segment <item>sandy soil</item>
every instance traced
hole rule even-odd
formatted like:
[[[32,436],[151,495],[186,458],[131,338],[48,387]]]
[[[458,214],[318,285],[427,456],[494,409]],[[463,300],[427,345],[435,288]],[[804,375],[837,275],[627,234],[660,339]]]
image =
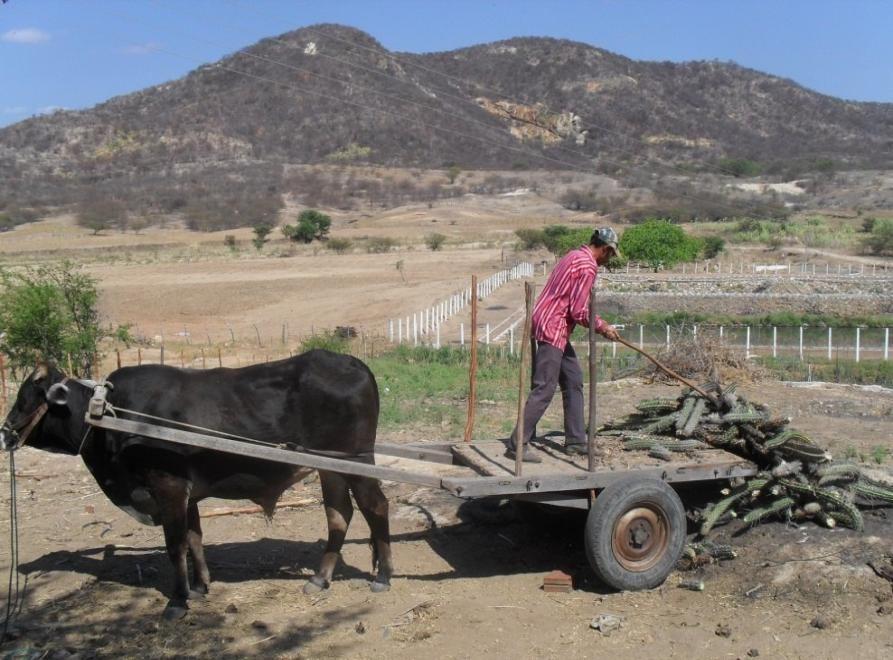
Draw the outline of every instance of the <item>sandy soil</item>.
[[[579,657],[608,654],[618,658],[661,657],[702,658],[733,657],[816,658],[889,657],[893,646],[893,585],[873,573],[866,563],[892,553],[893,510],[868,512],[865,533],[772,523],[748,530],[732,526],[718,529],[714,539],[734,545],[738,559],[672,575],[662,588],[639,593],[614,593],[592,579],[582,545],[580,516],[556,514],[533,524],[510,504],[462,502],[438,492],[388,483],[397,578],[390,593],[375,595],[368,592],[370,557],[365,522],[355,518],[336,581],[328,593],[305,597],[300,589],[320,558],[326,526],[320,505],[281,510],[269,524],[259,514],[206,518],[205,539],[214,582],[209,600],[195,604],[185,620],[173,624],[160,621],[171,575],[160,529],[141,526],[106,501],[78,459],[24,449],[17,456],[22,574],[27,574],[28,590],[16,640],[6,647],[35,651],[33,657],[64,657],[67,652],[89,657],[350,657],[354,658]],[[893,437],[893,395],[834,385],[806,388],[764,383],[746,386],[750,398],[770,402],[821,443],[842,448],[852,443],[861,453]],[[637,399],[677,391],[670,386],[624,381],[601,386],[602,410],[624,414]],[[575,589],[566,595],[542,592],[543,575],[559,568],[574,576]],[[590,621],[603,613],[624,617],[622,627],[607,636],[590,628]],[[311,480],[285,495],[285,500],[319,499],[318,484]],[[680,589],[679,582],[695,577],[705,581],[703,593]],[[685,495],[687,502],[716,493],[697,487]],[[232,503],[208,501],[201,506],[204,512]],[[5,572],[9,556],[4,544],[0,569]],[[560,413],[554,405],[548,418],[556,422]],[[7,493],[5,473],[0,491]]]

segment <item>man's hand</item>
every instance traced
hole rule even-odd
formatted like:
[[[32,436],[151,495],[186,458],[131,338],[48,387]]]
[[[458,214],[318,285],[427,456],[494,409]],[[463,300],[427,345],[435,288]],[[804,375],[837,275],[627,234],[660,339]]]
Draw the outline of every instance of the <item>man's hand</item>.
[[[601,332],[602,336],[612,341],[617,341],[620,337],[619,333],[616,328],[612,325],[607,325]]]

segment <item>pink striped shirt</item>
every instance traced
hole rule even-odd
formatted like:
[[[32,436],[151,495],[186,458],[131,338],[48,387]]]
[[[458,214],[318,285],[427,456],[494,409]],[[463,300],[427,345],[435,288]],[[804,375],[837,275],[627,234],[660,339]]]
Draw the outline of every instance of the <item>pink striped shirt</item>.
[[[591,288],[594,284],[598,269],[598,265],[589,248],[585,245],[570,252],[561,259],[551,273],[535,305],[532,317],[532,327],[534,336],[537,341],[547,343],[563,350],[576,324],[589,327],[589,300]],[[607,324],[596,314],[596,330],[601,331]]]

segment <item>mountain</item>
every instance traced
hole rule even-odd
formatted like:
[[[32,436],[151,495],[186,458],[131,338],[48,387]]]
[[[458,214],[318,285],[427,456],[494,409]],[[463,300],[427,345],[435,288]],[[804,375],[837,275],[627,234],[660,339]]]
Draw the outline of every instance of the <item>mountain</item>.
[[[786,80],[732,64],[712,61],[679,63],[637,61],[581,43],[547,38],[519,38],[447,52],[424,54],[391,53],[367,33],[337,25],[317,25],[265,40],[170,82],[115,98],[85,111],[59,111],[0,129],[0,206],[67,203],[77,198],[84,184],[110,188],[137,205],[162,193],[181,197],[218,181],[254,181],[275,188],[284,163],[366,163],[432,169],[457,164],[466,169],[594,169],[611,173],[638,165],[666,174],[676,165],[711,170],[724,158],[754,160],[773,172],[789,174],[828,160],[842,168],[893,168],[893,104],[850,102],[819,94]]]

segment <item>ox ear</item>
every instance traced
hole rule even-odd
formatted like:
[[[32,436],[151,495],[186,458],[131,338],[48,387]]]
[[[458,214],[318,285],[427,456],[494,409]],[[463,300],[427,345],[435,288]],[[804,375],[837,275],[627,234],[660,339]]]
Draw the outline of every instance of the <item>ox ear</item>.
[[[62,406],[66,405],[69,388],[65,385],[61,383],[55,383],[47,390],[46,398],[49,403],[53,405]]]
[[[49,369],[47,363],[39,363],[32,376],[32,380],[35,382],[39,382],[45,378],[49,375]]]

